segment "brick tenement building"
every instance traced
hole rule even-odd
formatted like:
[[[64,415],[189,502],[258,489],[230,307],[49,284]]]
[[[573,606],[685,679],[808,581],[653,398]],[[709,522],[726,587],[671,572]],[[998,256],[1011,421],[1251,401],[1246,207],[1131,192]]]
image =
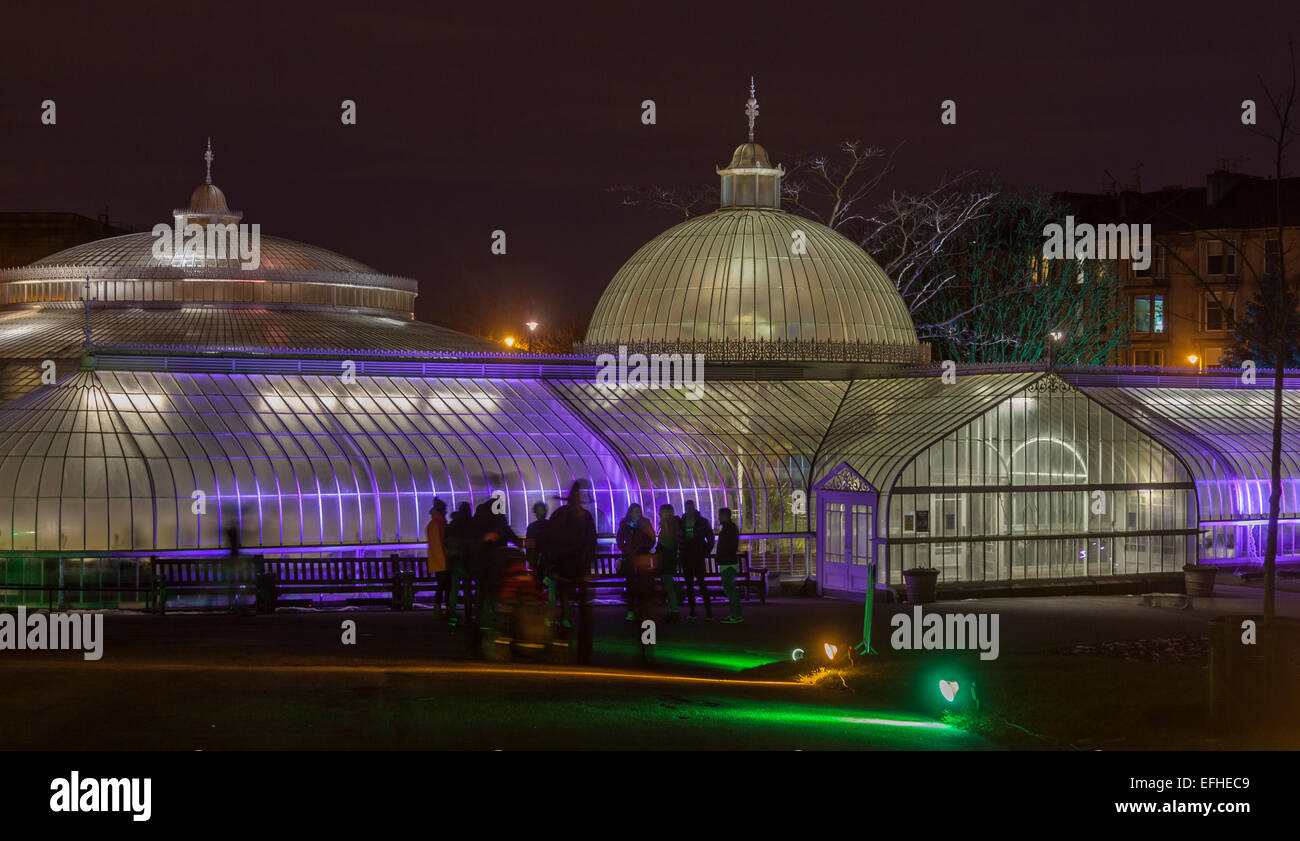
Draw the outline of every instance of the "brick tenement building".
[[[26,265],[50,254],[78,245],[105,238],[133,232],[134,228],[108,222],[105,217],[93,219],[71,212],[0,212],[0,269]]]
[[[1122,191],[1110,194],[1060,194],[1079,222],[1150,225],[1156,242],[1148,270],[1137,272],[1129,261],[1120,261],[1119,270],[1124,281],[1132,343],[1116,364],[1206,368],[1217,366],[1222,351],[1232,343],[1232,320],[1224,310],[1243,312],[1243,304],[1256,294],[1258,278],[1271,268],[1277,256],[1275,180],[1219,170],[1207,176],[1204,188],[1167,187],[1153,192]],[[1285,260],[1288,279],[1292,284],[1300,271],[1300,177],[1282,179]]]

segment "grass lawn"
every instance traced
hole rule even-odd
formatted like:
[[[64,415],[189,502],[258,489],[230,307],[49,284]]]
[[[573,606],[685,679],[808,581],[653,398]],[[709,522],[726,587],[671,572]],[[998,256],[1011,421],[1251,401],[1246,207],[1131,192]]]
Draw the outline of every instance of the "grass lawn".
[[[1136,662],[1117,658],[1067,654],[1005,655],[994,661],[982,662],[970,655],[957,659],[935,651],[903,656],[882,655],[839,668],[817,667],[815,660],[781,663],[750,671],[774,678],[781,676],[829,688],[838,688],[861,697],[862,704],[929,714],[1007,749],[1123,750],[1300,749],[1300,725],[1247,734],[1213,734],[1207,725],[1209,678],[1206,665]],[[941,697],[939,680],[957,681],[959,690],[952,706]],[[969,701],[972,685],[981,702],[978,712]]]

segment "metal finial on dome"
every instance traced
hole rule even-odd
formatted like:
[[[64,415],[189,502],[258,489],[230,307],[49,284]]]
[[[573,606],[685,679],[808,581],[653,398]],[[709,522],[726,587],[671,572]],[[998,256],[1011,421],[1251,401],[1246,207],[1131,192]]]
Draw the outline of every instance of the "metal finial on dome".
[[[755,94],[754,76],[751,76],[750,92],[745,111],[748,121],[748,139],[750,143],[754,142],[754,130],[756,119],[758,115],[758,105]]]
[[[210,185],[212,184],[211,173],[211,165],[214,158],[211,148],[210,136],[207,140],[207,147],[204,158],[207,168],[205,184]]]

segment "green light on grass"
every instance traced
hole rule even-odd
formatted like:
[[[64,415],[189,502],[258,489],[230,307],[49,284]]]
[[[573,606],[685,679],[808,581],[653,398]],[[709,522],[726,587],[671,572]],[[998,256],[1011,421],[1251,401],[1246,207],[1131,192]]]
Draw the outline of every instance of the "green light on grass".
[[[841,718],[838,720],[848,723],[868,724],[885,726],[939,729],[948,729],[948,725],[938,722],[873,718]]]
[[[779,661],[782,657],[777,653],[758,652],[723,648],[674,640],[670,643],[661,643],[653,647],[651,655],[656,661],[684,666],[707,668],[733,672],[737,672]],[[631,641],[604,639],[595,641],[593,648],[595,653],[606,656],[614,655],[629,658],[639,655],[639,644]]]
[[[760,705],[746,705],[734,711],[732,715],[750,720],[782,724],[787,726],[797,724],[827,727],[842,727],[847,724],[915,730],[944,731],[946,735],[959,735],[963,732],[947,724],[932,720],[920,720],[909,717],[898,717],[876,710],[849,710],[842,708],[817,711],[787,705],[769,704]]]

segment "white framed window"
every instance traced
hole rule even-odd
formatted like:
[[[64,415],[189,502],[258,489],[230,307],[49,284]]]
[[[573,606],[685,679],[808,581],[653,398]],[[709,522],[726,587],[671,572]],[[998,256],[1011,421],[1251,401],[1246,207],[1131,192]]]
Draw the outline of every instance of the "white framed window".
[[[1143,295],[1132,298],[1133,332],[1140,334],[1165,333],[1164,295]]]
[[[1235,302],[1235,293],[1227,291],[1218,291],[1213,295],[1208,292],[1203,292],[1201,296],[1201,330],[1205,332],[1221,332],[1231,329],[1233,321]]]
[[[1204,273],[1209,276],[1237,276],[1237,255],[1234,246],[1225,240],[1211,239],[1204,242]]]

